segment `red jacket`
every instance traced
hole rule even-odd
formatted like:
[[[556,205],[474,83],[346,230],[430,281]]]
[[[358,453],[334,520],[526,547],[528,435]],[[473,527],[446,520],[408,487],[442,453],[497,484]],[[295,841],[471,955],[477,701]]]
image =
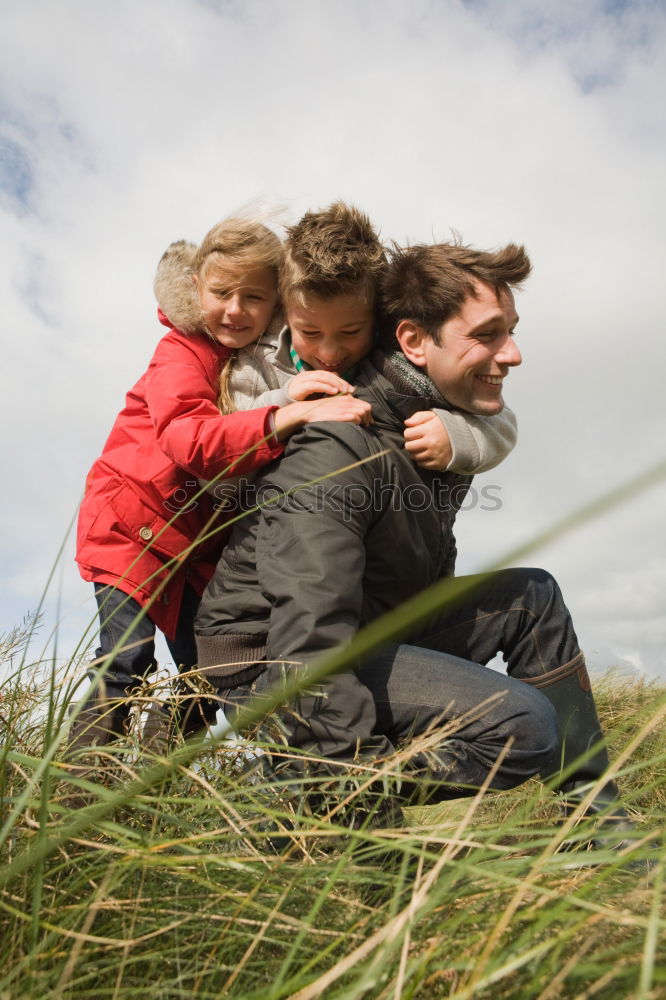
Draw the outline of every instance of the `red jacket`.
[[[119,413],[102,453],[89,472],[78,521],[76,559],[83,579],[114,585],[148,607],[151,620],[170,638],[175,634],[185,580],[201,594],[213,572],[221,550],[220,532],[188,551],[212,516],[219,525],[222,512],[215,514],[213,498],[207,494],[194,498],[199,491],[198,478],[211,479],[230,465],[229,474],[245,475],[281,455],[284,446],[271,438],[244,455],[272,431],[269,416],[276,406],[221,415],[216,403],[219,368],[230,352],[203,333],[185,334],[171,327],[158,345],[147,371],[127,394],[125,408]],[[165,569],[165,562],[176,557],[179,563]],[[170,326],[162,312],[159,321]]]

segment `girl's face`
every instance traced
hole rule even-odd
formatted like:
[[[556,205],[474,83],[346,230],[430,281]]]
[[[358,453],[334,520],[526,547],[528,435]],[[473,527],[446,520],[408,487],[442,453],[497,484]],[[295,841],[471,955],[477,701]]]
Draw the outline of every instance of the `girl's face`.
[[[303,304],[296,303],[287,305],[287,320],[291,333],[292,346],[301,358],[314,369],[330,371],[343,375],[368,354],[373,346],[374,318],[372,306],[354,294],[337,296],[329,300],[310,295]]]
[[[269,325],[278,303],[277,283],[274,271],[267,267],[241,272],[237,269],[212,266],[205,277],[196,279],[205,325],[211,335],[223,346],[234,349],[241,348],[257,340]]]

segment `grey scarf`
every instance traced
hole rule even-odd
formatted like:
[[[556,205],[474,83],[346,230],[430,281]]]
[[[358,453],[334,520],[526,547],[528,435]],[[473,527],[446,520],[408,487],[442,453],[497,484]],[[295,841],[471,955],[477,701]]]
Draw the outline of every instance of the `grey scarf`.
[[[416,396],[430,400],[441,408],[449,410],[451,406],[438,390],[434,384],[424,371],[410,362],[401,351],[376,349],[371,359],[373,365],[391,384],[400,393],[410,396]]]

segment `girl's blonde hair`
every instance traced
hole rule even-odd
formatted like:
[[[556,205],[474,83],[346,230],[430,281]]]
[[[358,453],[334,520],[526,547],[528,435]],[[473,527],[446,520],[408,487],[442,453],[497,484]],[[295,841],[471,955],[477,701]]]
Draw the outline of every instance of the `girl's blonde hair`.
[[[274,232],[257,220],[240,217],[232,217],[219,223],[208,232],[198,250],[193,263],[200,280],[205,279],[214,267],[223,267],[227,270],[253,270],[264,267],[274,271],[277,289],[279,269],[282,257],[282,243]],[[222,413],[232,413],[234,409],[230,386],[231,375],[237,359],[237,351],[232,351],[222,367],[218,382],[218,406]]]
[[[194,272],[201,278],[205,278],[212,267],[251,270],[262,268],[274,269],[276,276],[282,259],[282,243],[276,234],[261,222],[255,219],[240,216],[228,218],[217,224],[207,233],[197,251],[193,261]]]
[[[202,313],[196,280],[204,280],[215,267],[238,272],[267,268],[274,272],[277,289],[279,268],[282,260],[282,244],[278,236],[258,219],[239,215],[227,218],[218,223],[208,232],[199,246],[183,240],[171,244],[160,259],[154,283],[155,294],[159,306],[173,325],[184,333],[208,333]],[[218,405],[223,413],[233,412],[229,383],[236,356],[235,351],[230,354],[220,372],[218,388]]]
[[[218,389],[217,404],[222,414],[228,414],[235,411],[230,385],[232,372],[237,359],[237,350],[232,350],[228,357],[221,368],[218,380]]]

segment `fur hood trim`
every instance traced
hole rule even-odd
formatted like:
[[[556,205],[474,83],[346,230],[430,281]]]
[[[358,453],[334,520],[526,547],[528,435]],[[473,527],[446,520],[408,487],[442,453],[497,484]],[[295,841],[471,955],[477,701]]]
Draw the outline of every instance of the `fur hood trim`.
[[[167,318],[172,326],[184,333],[207,333],[194,278],[193,262],[198,249],[196,245],[188,241],[180,240],[170,244],[159,261],[153,287],[158,306]]]

